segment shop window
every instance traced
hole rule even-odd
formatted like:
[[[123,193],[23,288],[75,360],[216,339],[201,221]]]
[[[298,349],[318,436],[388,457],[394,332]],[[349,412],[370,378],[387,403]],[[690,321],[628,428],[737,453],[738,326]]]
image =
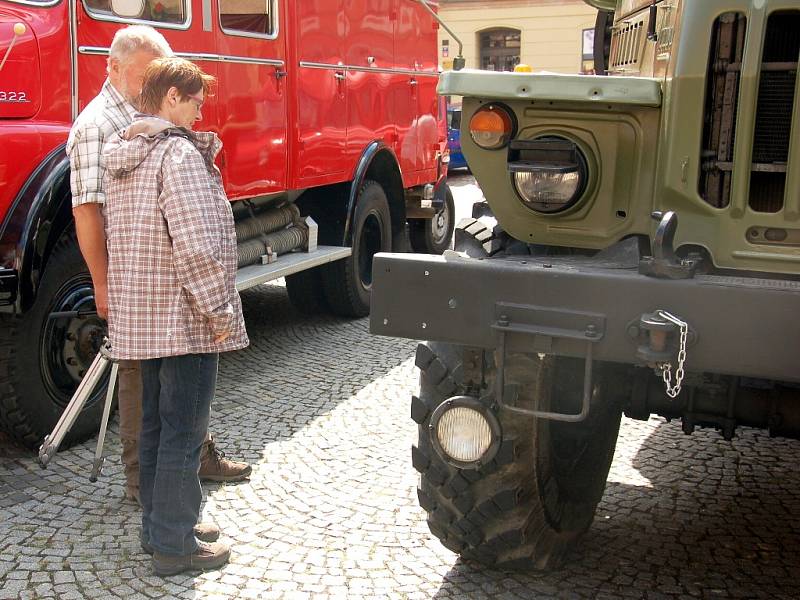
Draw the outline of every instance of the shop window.
[[[274,23],[274,13],[272,4],[273,0],[219,0],[221,28],[228,33],[235,33],[268,36],[274,35],[275,30]]]
[[[480,63],[481,69],[495,71],[513,71],[515,66],[520,63],[521,34],[519,30],[508,28],[498,28],[485,31],[479,33]]]

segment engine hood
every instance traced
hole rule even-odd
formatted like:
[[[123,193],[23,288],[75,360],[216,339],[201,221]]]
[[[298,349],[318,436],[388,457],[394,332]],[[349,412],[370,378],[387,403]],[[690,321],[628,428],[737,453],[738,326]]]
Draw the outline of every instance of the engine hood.
[[[0,14],[0,77],[0,119],[28,118],[34,116],[39,109],[41,101],[41,85],[40,62],[38,43],[30,24],[23,19]]]

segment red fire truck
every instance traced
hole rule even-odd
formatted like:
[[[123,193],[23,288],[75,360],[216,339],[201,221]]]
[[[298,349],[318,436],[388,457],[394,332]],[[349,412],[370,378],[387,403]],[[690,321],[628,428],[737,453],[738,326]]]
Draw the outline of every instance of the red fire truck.
[[[195,61],[219,80],[215,95],[205,105],[201,127],[219,133],[225,146],[218,162],[236,216],[240,255],[237,283],[241,290],[284,275],[291,302],[304,311],[328,309],[339,315],[364,316],[369,310],[372,258],[376,252],[407,248],[439,253],[448,245],[453,226],[452,199],[446,185],[446,135],[442,105],[437,97],[437,23],[429,4],[418,0],[0,0],[0,314],[0,426],[26,445],[36,446],[57,420],[102,342],[106,325],[94,313],[92,282],[78,249],[72,221],[68,161],[63,150],[72,121],[103,85],[109,45],[115,32],[126,24],[149,24],[162,32],[178,55]],[[98,388],[65,442],[81,440],[97,429],[104,391]]]

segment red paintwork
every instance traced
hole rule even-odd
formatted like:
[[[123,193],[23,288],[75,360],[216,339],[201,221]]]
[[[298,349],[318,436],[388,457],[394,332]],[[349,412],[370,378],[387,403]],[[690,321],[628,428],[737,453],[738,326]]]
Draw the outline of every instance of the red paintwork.
[[[278,0],[279,34],[273,40],[226,35],[219,28],[217,0],[212,0],[212,31],[202,31],[202,0],[190,0],[193,18],[189,30],[160,29],[175,51],[284,60],[287,77],[278,78],[274,66],[206,61],[197,63],[220,80],[216,95],[207,101],[200,128],[219,132],[225,148],[220,161],[228,194],[231,200],[352,180],[359,157],[370,142],[380,139],[393,149],[399,160],[405,187],[438,181],[437,153],[441,151],[435,77],[413,75],[414,71],[436,72],[436,23],[415,0]],[[64,0],[52,7],[37,7],[0,0],[0,61],[7,48],[14,22],[23,22],[28,30],[17,42],[4,69],[0,73],[0,90],[23,87],[35,103],[31,105],[0,105],[0,221],[22,185],[47,154],[66,140],[71,122],[68,3]],[[107,48],[120,24],[90,18],[78,0],[77,45]],[[78,55],[79,103],[81,110],[98,91],[104,79],[106,56]],[[384,73],[349,69],[343,79],[336,79],[334,69],[303,68],[301,62],[404,70]]]

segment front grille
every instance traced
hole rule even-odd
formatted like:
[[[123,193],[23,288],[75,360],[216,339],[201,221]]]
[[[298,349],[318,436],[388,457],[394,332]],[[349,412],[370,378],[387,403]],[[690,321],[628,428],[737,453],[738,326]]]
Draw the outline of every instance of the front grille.
[[[716,19],[711,40],[708,72],[702,153],[703,159],[699,184],[700,195],[713,207],[726,207],[730,201],[732,169],[740,80],[740,73],[745,41],[746,21],[744,15],[737,13],[725,13]]]
[[[753,152],[753,162],[758,163],[764,163],[787,162],[790,138],[790,127],[796,75],[796,71],[779,71],[771,72],[767,71],[762,73],[759,89],[758,106]]]
[[[646,30],[644,20],[621,23],[613,30],[609,63],[611,71],[623,71],[638,67],[641,57]]]
[[[753,161],[750,185],[749,205],[753,210],[761,212],[777,212],[782,209],[785,192],[786,173],[790,141],[791,123],[800,47],[800,11],[779,11],[771,14],[768,20],[763,51],[753,145]]]

